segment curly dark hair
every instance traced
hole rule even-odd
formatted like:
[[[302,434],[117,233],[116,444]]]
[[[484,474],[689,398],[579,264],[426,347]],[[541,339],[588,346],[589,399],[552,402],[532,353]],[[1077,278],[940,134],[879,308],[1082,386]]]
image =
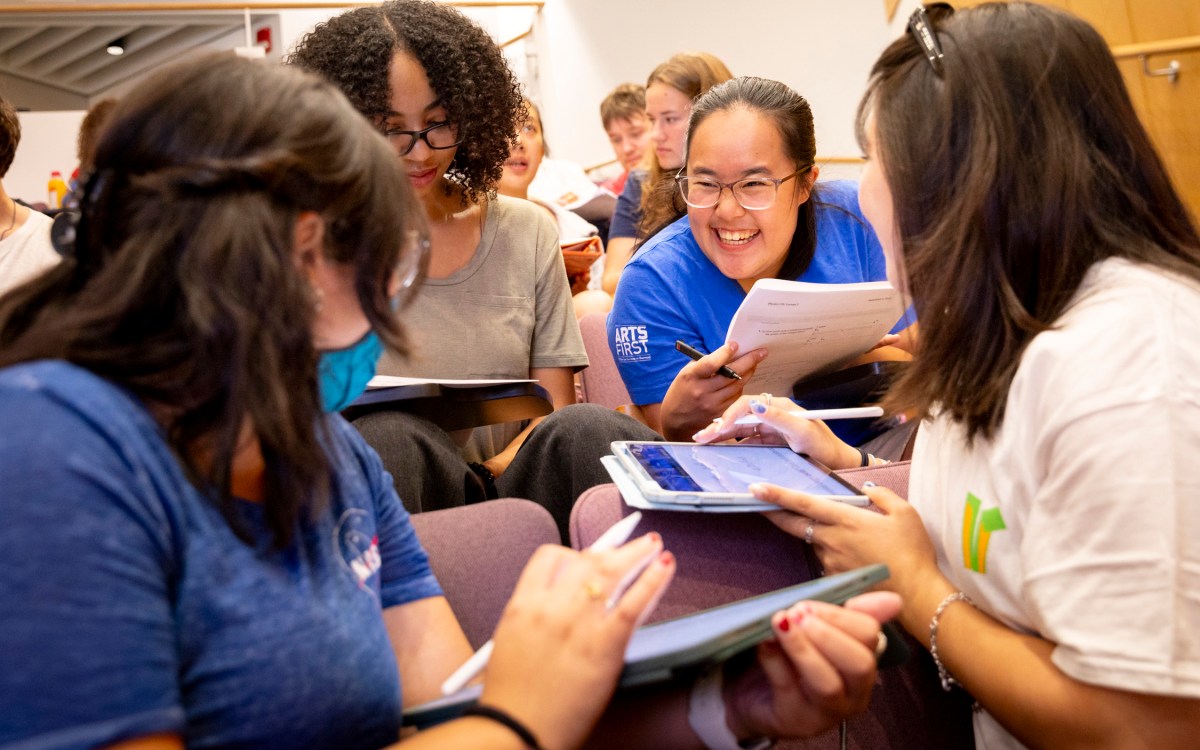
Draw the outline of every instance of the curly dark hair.
[[[410,52],[424,68],[433,89],[452,121],[457,124],[462,141],[449,168],[449,177],[464,188],[465,200],[475,202],[494,192],[520,123],[527,117],[521,91],[498,46],[484,29],[455,9],[431,0],[392,0],[381,5],[350,10],[321,24],[301,39],[286,61],[323,76],[339,87],[357,109],[378,125],[390,109],[389,67],[397,51]]]

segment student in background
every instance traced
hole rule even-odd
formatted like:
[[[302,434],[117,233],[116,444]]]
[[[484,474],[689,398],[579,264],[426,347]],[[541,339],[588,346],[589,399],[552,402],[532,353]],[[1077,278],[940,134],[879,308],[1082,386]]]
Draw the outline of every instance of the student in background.
[[[744,381],[715,375],[722,365],[748,377],[767,354],[763,349],[741,352],[723,343],[731,320],[753,282],[766,277],[823,283],[850,283],[885,279],[885,262],[878,240],[859,212],[856,186],[848,181],[817,183],[816,148],[812,113],[806,100],[782,83],[744,76],[713,87],[692,104],[684,172],[672,183],[687,214],[649,239],[625,269],[608,322],[610,346],[628,391],[650,424],[671,440],[687,440],[741,396]],[[676,339],[710,354],[694,363],[674,348]],[[871,354],[876,358],[907,358],[907,354],[888,346]],[[897,332],[908,325],[901,320]]]
[[[904,595],[903,626],[931,649],[947,690],[960,684],[983,708],[975,714],[976,744],[980,748],[1054,747],[1194,747],[1200,728],[1200,505],[1194,457],[1200,452],[1200,354],[1194,324],[1200,317],[1200,236],[1140,121],[1105,40],[1081,19],[1036,3],[996,3],[952,14],[932,8],[876,61],[858,118],[867,164],[860,187],[863,210],[881,236],[892,281],[910,293],[922,323],[920,348],[888,400],[925,418],[917,434],[907,503],[882,488],[866,491],[881,512],[863,512],[769,485],[754,492],[792,512],[767,516],[814,547],[830,573],[884,561],[893,575],[885,586]],[[750,435],[732,420],[750,410],[760,415],[764,442],[785,443],[835,468],[857,465],[858,455],[819,423],[790,418],[780,400],[769,406],[742,399],[703,440]]]
[[[582,490],[611,480],[599,461],[613,439],[651,439],[655,434],[633,419],[596,405],[576,404],[573,373],[587,364],[554,222],[545,210],[532,203],[496,195],[495,188],[526,112],[518,86],[498,46],[483,29],[444,3],[397,0],[346,12],[322,24],[300,41],[290,60],[333,81],[368,120],[391,141],[424,210],[431,229],[430,269],[420,297],[408,314],[414,341],[413,354],[405,361],[385,356],[378,367],[383,374],[445,379],[535,379],[550,393],[556,412],[538,420],[477,428],[469,436],[448,434],[426,420],[396,412],[375,412],[354,422],[381,455],[409,509],[426,510],[501,496],[532,498],[552,511],[565,536],[571,506]]]
[[[568,160],[551,158],[548,145],[544,141],[544,128],[541,132],[543,157],[539,168],[528,186],[528,192],[531,199],[550,205],[571,213],[592,225],[604,241],[606,236],[612,211],[615,204],[615,195],[593,182],[579,164]],[[527,100],[538,123],[542,123],[540,111]],[[528,127],[531,120],[527,120],[524,126]]]
[[[617,202],[609,232],[603,287],[609,294],[615,294],[619,278],[638,241],[680,215],[668,199],[675,174],[684,164],[688,121],[693,100],[715,85],[733,78],[726,65],[709,53],[682,52],[675,55],[652,71],[646,85],[646,115],[650,126],[649,147],[645,157],[646,171],[637,170],[631,173]],[[667,188],[664,201],[663,186]]]
[[[503,173],[497,185],[499,195],[533,201],[547,210],[554,218],[558,227],[560,242],[563,246],[580,243],[598,234],[598,229],[574,213],[558,205],[533,198],[530,194],[530,185],[535,180],[544,161],[545,150],[544,135],[540,111],[532,101],[524,99],[528,114],[518,132],[517,138],[504,165]],[[577,319],[591,312],[607,312],[612,306],[612,297],[597,288],[592,288],[592,279],[598,280],[603,268],[603,255],[599,259],[580,262],[564,253],[567,274],[571,284],[573,308]]]
[[[600,114],[603,126],[617,160],[623,168],[622,173],[601,185],[616,195],[621,195],[630,172],[641,166],[649,140],[650,129],[645,110],[645,87],[637,84],[623,83],[618,86],[603,99],[600,105]]]
[[[573,241],[597,235],[598,231],[596,227],[556,202],[533,194],[532,188],[546,161],[545,132],[539,108],[529,99],[523,100],[527,115],[521,123],[496,187],[500,195],[534,201],[548,210],[554,218],[563,242]]]
[[[187,747],[376,749],[400,742],[401,709],[438,697],[440,684],[471,652],[378,457],[335,411],[362,389],[380,346],[403,347],[401,321],[427,260],[422,217],[391,149],[330,85],[302,72],[220,54],[164,70],[124,96],[96,150],[95,171],[81,185],[80,211],[60,215],[78,234],[56,234],[65,261],[0,304],[0,746],[178,750]],[[407,738],[404,747],[577,748],[610,704],[632,629],[673,576],[674,560],[651,533],[615,551],[579,553],[547,545],[534,554],[498,627],[480,702],[492,712],[466,716]],[[731,674],[705,724],[742,737],[814,734],[868,703],[880,620],[895,614],[899,598],[887,593],[861,597],[843,609],[815,604],[777,615],[760,663]],[[599,747],[695,745],[685,688],[615,702],[600,731]],[[606,604],[628,572],[646,558],[651,563],[610,609]]]
[[[56,264],[59,259],[50,242],[51,218],[20,203],[11,197],[0,182],[0,295]],[[21,138],[21,127],[16,111],[7,100],[0,98],[0,181],[4,178],[12,164]]]

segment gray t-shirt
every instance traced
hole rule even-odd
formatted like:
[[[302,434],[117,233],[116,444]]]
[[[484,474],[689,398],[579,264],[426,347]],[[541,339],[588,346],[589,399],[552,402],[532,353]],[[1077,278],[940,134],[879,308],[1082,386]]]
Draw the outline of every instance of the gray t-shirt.
[[[406,362],[386,354],[377,367],[379,374],[429,378],[480,379],[527,379],[532,368],[569,367],[578,370],[588,364],[572,305],[557,230],[547,212],[529,201],[499,196],[488,203],[481,240],[474,256],[463,268],[447,278],[426,280],[413,303],[401,313],[413,340],[413,353]],[[470,460],[482,460],[498,453],[524,428],[520,423],[475,430],[463,454]]]

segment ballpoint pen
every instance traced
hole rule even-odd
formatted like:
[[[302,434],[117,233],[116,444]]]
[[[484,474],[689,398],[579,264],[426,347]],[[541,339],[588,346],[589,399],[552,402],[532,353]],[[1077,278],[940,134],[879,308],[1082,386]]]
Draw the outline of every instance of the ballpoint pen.
[[[790,410],[786,412],[792,416],[804,419],[815,420],[826,420],[864,418],[876,418],[884,415],[883,409],[877,406],[865,407],[838,408],[810,410]],[[756,414],[749,414],[738,418],[734,423],[739,425],[752,424],[758,424],[762,421]]]
[[[486,667],[494,647],[494,642],[490,639],[477,651],[442,684],[441,689],[443,695],[450,695],[462,689]],[[612,526],[593,542],[588,549],[601,551],[615,549],[626,542],[641,519],[641,513],[636,511]],[[620,596],[624,588],[628,586],[647,565],[640,564],[632,569],[618,585],[607,604],[610,608]],[[645,562],[647,563],[655,556],[651,555]]]
[[[694,361],[698,360],[706,355],[681,340],[677,340],[674,347]],[[723,365],[715,373],[727,378],[738,380],[743,380],[739,374],[728,367]]]

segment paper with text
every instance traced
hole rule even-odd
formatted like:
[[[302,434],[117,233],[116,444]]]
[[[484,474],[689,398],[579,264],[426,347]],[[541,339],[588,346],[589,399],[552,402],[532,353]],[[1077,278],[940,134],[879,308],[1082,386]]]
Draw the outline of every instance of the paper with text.
[[[531,379],[456,379],[420,378],[396,376],[376,375],[368,382],[367,389],[374,389],[418,385],[434,384],[449,387],[460,387],[467,388],[537,382]]]
[[[824,284],[761,278],[755,283],[735,314],[726,337],[726,343],[736,341],[742,354],[761,347],[770,353],[744,385],[745,394],[766,393],[790,397],[796,380],[818,373],[835,370],[874,347],[902,316],[904,309],[903,297],[886,281],[845,284]]]

